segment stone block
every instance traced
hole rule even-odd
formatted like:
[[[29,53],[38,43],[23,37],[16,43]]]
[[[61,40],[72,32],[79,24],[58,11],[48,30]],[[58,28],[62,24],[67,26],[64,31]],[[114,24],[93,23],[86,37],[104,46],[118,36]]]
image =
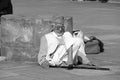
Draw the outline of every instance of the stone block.
[[[28,60],[29,61],[37,61],[37,57],[39,50],[40,42],[40,38],[45,34],[51,31],[51,23],[54,21],[58,21],[64,24],[66,28],[66,31],[70,31],[71,32],[73,28],[72,17],[64,17],[66,16],[58,17],[60,16],[53,18],[53,16],[39,16],[41,15],[36,16],[26,17],[27,16],[10,15],[4,15],[6,16],[2,16],[1,21],[0,27],[1,35],[0,41],[1,41],[0,45],[2,46],[1,49],[1,55],[6,57],[7,60],[24,61]]]

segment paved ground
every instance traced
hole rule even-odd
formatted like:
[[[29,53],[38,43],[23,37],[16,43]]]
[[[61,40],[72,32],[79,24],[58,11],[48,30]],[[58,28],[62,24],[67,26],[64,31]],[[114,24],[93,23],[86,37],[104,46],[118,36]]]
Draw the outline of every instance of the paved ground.
[[[120,80],[120,58],[119,60],[120,54],[119,50],[120,48],[120,4],[114,3],[116,4],[111,3],[101,4],[103,3],[93,2],[78,2],[80,3],[75,2],[71,2],[68,0],[12,0],[14,9],[14,14],[19,15],[31,16],[38,15],[46,16],[57,15],[62,15],[73,16],[74,22],[74,29],[80,29],[87,35],[93,35],[97,37],[103,41],[105,45],[105,52],[95,55],[88,55],[88,56],[92,62],[96,64],[103,67],[108,67],[111,69],[110,71],[86,70],[81,69],[77,70],[76,69],[68,71],[69,70],[61,69],[42,69],[37,63],[23,62],[25,63],[17,62],[0,62],[0,80]]]

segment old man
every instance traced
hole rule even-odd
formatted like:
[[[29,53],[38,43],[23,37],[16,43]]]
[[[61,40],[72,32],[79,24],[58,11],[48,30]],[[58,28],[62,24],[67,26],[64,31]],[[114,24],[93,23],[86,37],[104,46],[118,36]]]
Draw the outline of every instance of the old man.
[[[38,56],[38,62],[41,66],[45,63],[49,64],[47,65],[58,66],[62,66],[63,64],[68,66],[69,67],[70,67],[79,63],[80,57],[82,60],[82,64],[88,64],[90,65],[91,63],[87,57],[85,53],[85,45],[83,39],[83,34],[84,33],[80,32],[79,36],[76,37],[75,35],[73,36],[70,32],[66,32],[65,29],[65,28],[62,24],[56,23],[55,22],[52,26],[52,31],[50,33],[46,34],[43,36],[42,36],[40,44],[40,50]]]

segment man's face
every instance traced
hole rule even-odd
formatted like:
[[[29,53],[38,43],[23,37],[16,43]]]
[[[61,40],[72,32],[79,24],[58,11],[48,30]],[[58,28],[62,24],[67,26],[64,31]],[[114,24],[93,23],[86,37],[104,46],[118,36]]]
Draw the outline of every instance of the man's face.
[[[54,31],[57,35],[58,36],[62,36],[63,35],[65,31],[64,26],[56,26],[56,29],[55,27]]]

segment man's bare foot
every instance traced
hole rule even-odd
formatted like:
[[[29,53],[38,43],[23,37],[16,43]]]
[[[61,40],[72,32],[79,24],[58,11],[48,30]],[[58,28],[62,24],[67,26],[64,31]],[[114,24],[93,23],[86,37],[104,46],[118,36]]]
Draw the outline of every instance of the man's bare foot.
[[[47,69],[49,68],[49,62],[48,61],[44,61],[41,65],[42,68]]]

